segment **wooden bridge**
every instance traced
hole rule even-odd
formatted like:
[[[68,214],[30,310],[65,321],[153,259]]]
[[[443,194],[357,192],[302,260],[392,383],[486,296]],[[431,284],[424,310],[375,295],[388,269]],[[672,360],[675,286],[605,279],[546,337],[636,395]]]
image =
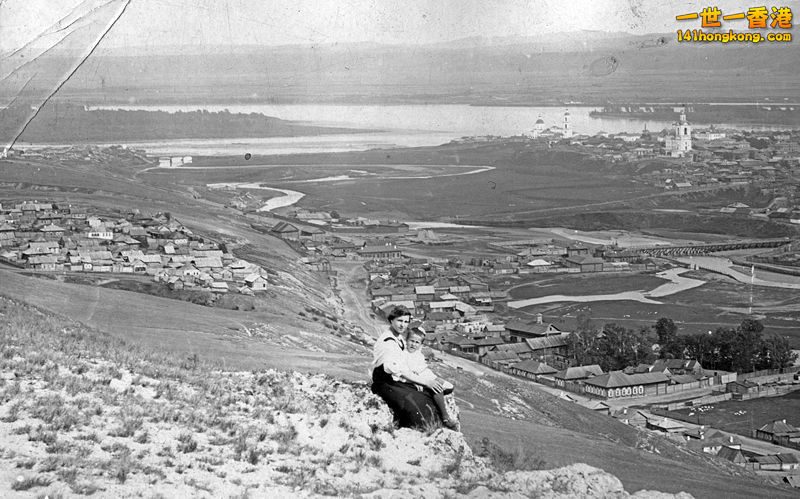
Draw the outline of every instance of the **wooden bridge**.
[[[660,246],[632,247],[631,250],[646,254],[650,256],[671,256],[694,255],[701,255],[716,252],[758,248],[775,248],[790,244],[793,240],[786,238],[778,239],[744,240],[713,243],[706,243],[677,246]]]

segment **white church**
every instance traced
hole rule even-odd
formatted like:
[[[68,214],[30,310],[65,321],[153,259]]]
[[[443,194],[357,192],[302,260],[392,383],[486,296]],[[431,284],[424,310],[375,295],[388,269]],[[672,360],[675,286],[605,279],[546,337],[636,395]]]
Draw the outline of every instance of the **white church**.
[[[665,155],[672,157],[683,157],[691,154],[692,146],[692,128],[686,119],[685,108],[680,108],[679,122],[673,123],[673,129],[665,139]]]
[[[547,138],[556,139],[573,137],[573,131],[571,127],[569,110],[565,110],[562,123],[559,125],[554,125],[548,128],[545,128],[545,123],[540,114],[535,124],[530,136],[533,138]]]

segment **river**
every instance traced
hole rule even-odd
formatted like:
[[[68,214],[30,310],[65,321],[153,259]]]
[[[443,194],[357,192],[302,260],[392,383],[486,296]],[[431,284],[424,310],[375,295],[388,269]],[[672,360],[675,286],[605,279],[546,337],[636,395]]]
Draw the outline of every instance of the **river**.
[[[170,112],[204,110],[214,112],[226,109],[233,113],[256,113],[311,125],[375,130],[375,132],[298,137],[216,139],[131,142],[128,146],[145,149],[152,155],[202,155],[206,156],[237,155],[247,152],[258,155],[353,151],[380,148],[434,146],[467,136],[511,136],[529,133],[540,116],[547,126],[560,126],[563,122],[565,110],[569,110],[572,129],[577,134],[593,135],[599,132],[618,133],[624,132],[639,133],[646,127],[655,132],[672,125],[668,121],[642,121],[617,118],[593,118],[588,115],[595,107],[543,107],[444,105],[357,105],[295,104],[290,105],[205,105],[117,106],[96,107],[95,109],[109,109],[163,111]]]

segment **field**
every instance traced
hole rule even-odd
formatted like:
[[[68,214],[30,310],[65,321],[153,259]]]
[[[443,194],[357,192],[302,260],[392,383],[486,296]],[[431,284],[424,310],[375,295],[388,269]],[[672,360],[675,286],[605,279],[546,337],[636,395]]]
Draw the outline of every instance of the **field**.
[[[558,153],[528,149],[524,144],[510,142],[478,145],[473,144],[350,153],[300,155],[252,158],[248,165],[240,158],[227,158],[229,168],[195,169],[206,166],[223,166],[227,160],[198,158],[191,169],[150,170],[139,177],[151,182],[194,185],[219,182],[258,182],[274,187],[301,191],[307,195],[297,204],[302,207],[327,211],[335,210],[347,216],[368,214],[373,217],[455,221],[473,218],[506,221],[518,219],[520,214],[587,204],[610,203],[655,193],[655,189],[633,183],[627,173],[601,167],[584,155],[563,151]],[[494,167],[486,171],[465,175],[460,173],[480,170],[479,167]],[[329,179],[321,182],[302,182],[311,179]]]
[[[608,294],[634,290],[647,291],[667,282],[666,280],[649,274],[583,274],[534,274],[527,278],[533,282],[513,286],[510,290],[511,299],[518,300],[553,295],[585,295]]]
[[[785,336],[793,348],[800,348],[800,297],[783,289],[753,286],[752,291],[753,301],[750,309],[750,291],[749,286],[720,275],[703,271],[694,271],[682,275],[707,282],[702,286],[657,299],[661,304],[652,304],[629,301],[605,301],[586,303],[555,303],[526,307],[522,312],[531,315],[540,313],[563,329],[569,330],[575,326],[575,317],[579,314],[588,314],[596,325],[612,322],[631,328],[653,325],[660,317],[668,317],[675,321],[680,334],[692,334],[714,330],[719,327],[737,327],[750,312],[765,325],[764,335],[775,334]],[[596,280],[587,281],[595,285],[602,284],[601,276],[597,276]],[[579,294],[594,294],[582,290]],[[546,294],[557,294],[548,290]],[[622,285],[624,279],[616,282]]]
[[[707,404],[702,412],[692,409],[688,409],[677,411],[670,411],[679,419],[694,423],[705,425],[746,436],[751,436],[751,430],[759,428],[766,424],[776,420],[783,420],[792,425],[797,426],[800,422],[800,389],[786,395],[778,397],[765,397],[741,401],[732,400],[713,404]]]

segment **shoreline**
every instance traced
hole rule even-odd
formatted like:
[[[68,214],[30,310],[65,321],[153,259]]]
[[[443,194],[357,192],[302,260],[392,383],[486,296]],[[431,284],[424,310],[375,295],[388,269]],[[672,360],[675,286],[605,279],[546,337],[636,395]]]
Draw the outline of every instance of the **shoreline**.
[[[626,291],[612,294],[596,295],[578,295],[574,296],[560,295],[552,295],[508,302],[508,308],[519,309],[534,305],[564,302],[576,302],[581,303],[603,301],[635,301],[648,304],[662,304],[662,302],[651,299],[668,296],[704,285],[707,282],[680,276],[691,269],[674,268],[655,274],[669,281],[649,291]]]

